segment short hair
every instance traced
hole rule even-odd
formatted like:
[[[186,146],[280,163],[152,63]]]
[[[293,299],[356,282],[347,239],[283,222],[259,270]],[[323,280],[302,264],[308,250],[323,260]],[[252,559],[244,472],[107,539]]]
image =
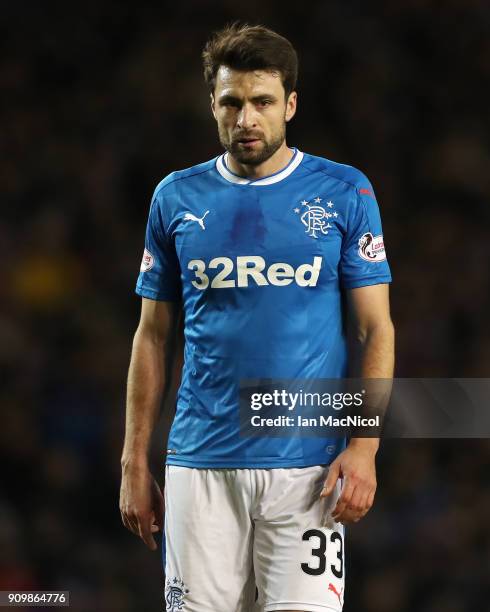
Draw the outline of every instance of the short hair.
[[[237,70],[245,71],[262,70],[279,72],[285,92],[287,98],[296,87],[298,72],[298,56],[293,46],[286,38],[271,30],[261,25],[252,26],[246,23],[235,22],[226,26],[222,30],[215,32],[205,46],[202,54],[205,82],[213,94],[215,89],[217,72],[222,65]]]

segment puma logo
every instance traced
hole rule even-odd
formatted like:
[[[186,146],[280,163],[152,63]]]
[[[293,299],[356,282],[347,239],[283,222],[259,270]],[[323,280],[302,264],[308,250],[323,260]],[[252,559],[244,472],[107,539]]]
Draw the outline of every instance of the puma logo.
[[[202,230],[205,230],[204,221],[204,219],[209,212],[209,210],[207,210],[204,215],[200,218],[197,217],[191,213],[186,213],[183,220],[186,221],[193,221],[197,222],[200,226]]]
[[[329,591],[333,591],[338,598],[339,600],[340,605],[341,603],[341,597],[343,589],[343,587],[340,592],[340,593],[337,591],[335,586],[331,583],[329,583],[328,588]]]

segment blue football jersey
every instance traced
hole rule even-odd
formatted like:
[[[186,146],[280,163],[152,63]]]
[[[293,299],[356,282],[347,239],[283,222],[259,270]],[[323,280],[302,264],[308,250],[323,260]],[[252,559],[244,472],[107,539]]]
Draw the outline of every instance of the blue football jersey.
[[[345,446],[345,439],[252,437],[239,436],[239,381],[246,379],[302,379],[339,378],[347,375],[347,351],[342,312],[342,290],[392,281],[385,254],[379,210],[371,184],[358,169],[294,150],[289,165],[273,175],[253,181],[230,172],[226,154],[186,170],[171,173],[157,186],[151,203],[143,259],[135,291],[142,297],[166,301],[182,301],[185,320],[185,362],[167,449],[167,464],[195,467],[263,468],[311,466],[330,463]]]

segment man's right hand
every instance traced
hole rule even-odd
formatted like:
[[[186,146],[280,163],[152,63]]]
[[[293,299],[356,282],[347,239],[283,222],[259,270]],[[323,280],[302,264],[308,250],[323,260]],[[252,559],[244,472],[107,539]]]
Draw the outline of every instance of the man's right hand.
[[[164,500],[161,489],[151,473],[147,465],[132,466],[123,464],[120,494],[120,508],[123,525],[136,535],[140,537],[151,550],[156,550],[157,546],[153,534],[163,529]]]

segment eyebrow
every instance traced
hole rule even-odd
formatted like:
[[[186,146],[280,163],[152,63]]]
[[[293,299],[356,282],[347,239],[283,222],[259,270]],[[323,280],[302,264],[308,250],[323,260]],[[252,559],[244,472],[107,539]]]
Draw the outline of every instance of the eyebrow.
[[[241,104],[243,100],[239,98],[230,94],[225,94],[219,98],[218,103],[223,104],[228,102]],[[272,94],[267,94],[263,94],[257,95],[251,98],[251,101],[255,103],[265,100],[270,100],[273,102],[277,102],[277,97]]]

